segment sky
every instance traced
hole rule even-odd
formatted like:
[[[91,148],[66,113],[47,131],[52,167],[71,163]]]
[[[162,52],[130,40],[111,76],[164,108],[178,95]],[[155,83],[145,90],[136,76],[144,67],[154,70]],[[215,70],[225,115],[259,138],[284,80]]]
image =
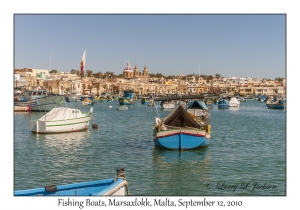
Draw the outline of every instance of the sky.
[[[72,69],[78,70],[85,49],[86,51],[86,70],[91,70],[95,73],[111,71],[118,75],[123,73],[128,61],[133,69],[137,65],[141,73],[146,64],[150,73],[160,73],[166,76],[194,74],[214,75],[219,74],[225,77],[245,77],[275,79],[277,77],[286,77],[286,16],[283,12],[278,14],[134,14],[14,14],[14,68],[53,69],[60,71],[68,72]]]

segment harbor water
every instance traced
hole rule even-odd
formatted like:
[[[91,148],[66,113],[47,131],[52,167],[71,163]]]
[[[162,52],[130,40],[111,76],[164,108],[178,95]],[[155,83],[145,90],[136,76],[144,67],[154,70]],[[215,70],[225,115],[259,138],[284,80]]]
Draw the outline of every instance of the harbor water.
[[[14,112],[14,190],[43,187],[50,183],[58,185],[116,177],[116,168],[125,168],[125,172],[130,194],[134,196],[191,196],[235,196],[286,195],[286,110],[267,109],[265,103],[255,100],[249,100],[241,103],[239,108],[230,108],[226,110],[218,109],[216,104],[211,110],[211,137],[209,146],[202,148],[184,151],[169,150],[155,147],[153,142],[152,131],[154,124],[154,114],[162,117],[168,115],[171,111],[161,110],[157,101],[157,110],[143,104],[138,100],[135,105],[129,106],[129,110],[121,111],[117,110],[118,101],[110,102],[99,102],[93,105],[94,123],[99,124],[97,129],[92,129],[92,121],[87,131],[59,134],[34,134],[30,132],[29,125],[30,119],[35,119],[45,113],[36,112],[34,113]],[[77,107],[84,111],[88,111],[91,106],[82,106],[80,102],[67,103],[69,107]]]

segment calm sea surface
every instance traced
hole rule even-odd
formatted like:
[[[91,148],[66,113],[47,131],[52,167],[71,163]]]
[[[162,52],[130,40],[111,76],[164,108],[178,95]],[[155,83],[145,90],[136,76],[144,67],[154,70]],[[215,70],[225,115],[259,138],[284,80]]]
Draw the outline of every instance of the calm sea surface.
[[[152,138],[153,118],[153,113],[157,113],[152,108],[141,104],[139,99],[135,104],[126,111],[117,111],[118,102],[100,102],[94,105],[94,122],[98,124],[98,129],[92,129],[91,123],[88,131],[60,134],[31,134],[29,127],[30,118],[36,118],[42,113],[14,113],[14,190],[42,187],[51,183],[56,185],[116,177],[116,168],[124,167],[129,186],[129,193],[134,196],[195,195],[203,196],[214,195],[220,196],[265,195],[286,195],[286,110],[277,110],[267,109],[265,103],[254,100],[249,100],[241,103],[240,108],[231,108],[227,110],[219,110],[215,104],[211,110],[211,138],[209,147],[186,151],[172,151],[154,147]],[[164,111],[158,108],[158,113],[161,117],[168,115],[171,111]],[[88,111],[90,107],[77,104],[82,111]],[[68,103],[68,107],[76,107],[75,103]]]

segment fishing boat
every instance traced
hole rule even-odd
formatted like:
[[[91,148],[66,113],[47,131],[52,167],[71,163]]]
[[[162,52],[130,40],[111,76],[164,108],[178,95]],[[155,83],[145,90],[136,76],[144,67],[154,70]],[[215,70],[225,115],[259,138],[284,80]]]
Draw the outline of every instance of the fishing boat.
[[[119,100],[119,104],[122,105],[133,105],[136,103],[130,98],[120,97]]]
[[[229,107],[229,103],[227,99],[223,99],[223,98],[219,100],[218,107],[220,109],[228,109]]]
[[[149,101],[148,106],[152,106],[153,107],[155,102],[153,98],[150,98]]]
[[[283,100],[282,99],[272,98],[274,99],[270,99],[266,102],[266,106],[269,108],[274,109],[283,109],[285,108],[285,104]]]
[[[229,102],[229,106],[232,107],[239,107],[240,103],[236,97],[232,97]]]
[[[206,100],[206,103],[205,103],[208,109],[209,108],[213,108],[213,104],[211,100]]]
[[[142,104],[148,105],[150,102],[150,98],[148,97],[142,97],[141,101],[141,105]]]
[[[169,149],[184,150],[207,146],[209,144],[210,134],[210,114],[207,108],[203,109],[198,100],[190,102],[187,106],[187,111],[183,106],[179,106],[174,110],[167,116],[163,118],[155,117],[155,125],[153,129],[153,138],[155,146]]]
[[[28,90],[24,92],[24,97],[23,101],[26,102],[32,100],[41,98],[45,97],[49,95],[47,91],[48,90],[39,89],[35,89],[33,90]]]
[[[34,111],[49,111],[54,108],[62,105],[65,100],[64,96],[54,96],[49,95],[51,96],[47,96],[40,98],[36,98],[28,101],[20,102],[15,102],[14,105],[14,109],[15,111],[19,111],[21,110],[29,112]]]
[[[178,100],[177,103],[178,106],[181,106],[186,107],[188,103],[186,102],[188,101]]]
[[[107,100],[105,97],[101,96],[99,98],[99,96],[95,99],[99,102],[106,102]]]
[[[66,107],[55,107],[50,111],[46,114],[37,120],[31,120],[30,123],[30,128],[31,132],[36,133],[58,133],[69,132],[80,131],[88,128],[89,123],[90,119],[91,121],[93,108],[91,108],[89,112],[85,113],[82,113],[79,109],[75,109]]]
[[[134,90],[127,89],[129,90],[124,90],[123,98],[124,97],[125,98],[132,99],[133,100],[135,96],[134,91]]]
[[[128,106],[126,105],[119,105],[117,108],[117,110],[128,110]]]
[[[218,104],[219,103],[219,99],[217,98],[214,99],[214,104]]]
[[[208,111],[208,107],[206,106],[205,102],[201,101],[196,99],[191,101],[187,104],[186,109],[188,112],[188,113],[192,114],[196,116],[199,116],[203,110],[204,110]]]
[[[175,103],[172,99],[171,101],[162,101],[160,105],[162,109],[175,109]]]
[[[70,184],[60,185],[50,185],[45,187],[30,189],[13,191],[15,196],[125,196],[129,195],[128,184],[127,179],[126,181],[125,175],[124,168],[121,169],[117,169],[117,176],[113,178],[98,180],[83,182]]]
[[[265,102],[267,100],[267,96],[265,95],[261,95],[258,100],[262,102]]]
[[[94,99],[92,96],[81,96],[82,105],[86,106],[87,105],[93,105]]]

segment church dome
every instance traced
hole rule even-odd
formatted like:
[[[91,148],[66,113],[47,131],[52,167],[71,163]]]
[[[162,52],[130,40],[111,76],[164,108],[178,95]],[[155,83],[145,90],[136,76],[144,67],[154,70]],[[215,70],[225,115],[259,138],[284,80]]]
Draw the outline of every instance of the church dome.
[[[127,67],[125,68],[124,69],[125,72],[133,72],[132,67],[131,69],[130,64],[131,63],[127,62]]]

